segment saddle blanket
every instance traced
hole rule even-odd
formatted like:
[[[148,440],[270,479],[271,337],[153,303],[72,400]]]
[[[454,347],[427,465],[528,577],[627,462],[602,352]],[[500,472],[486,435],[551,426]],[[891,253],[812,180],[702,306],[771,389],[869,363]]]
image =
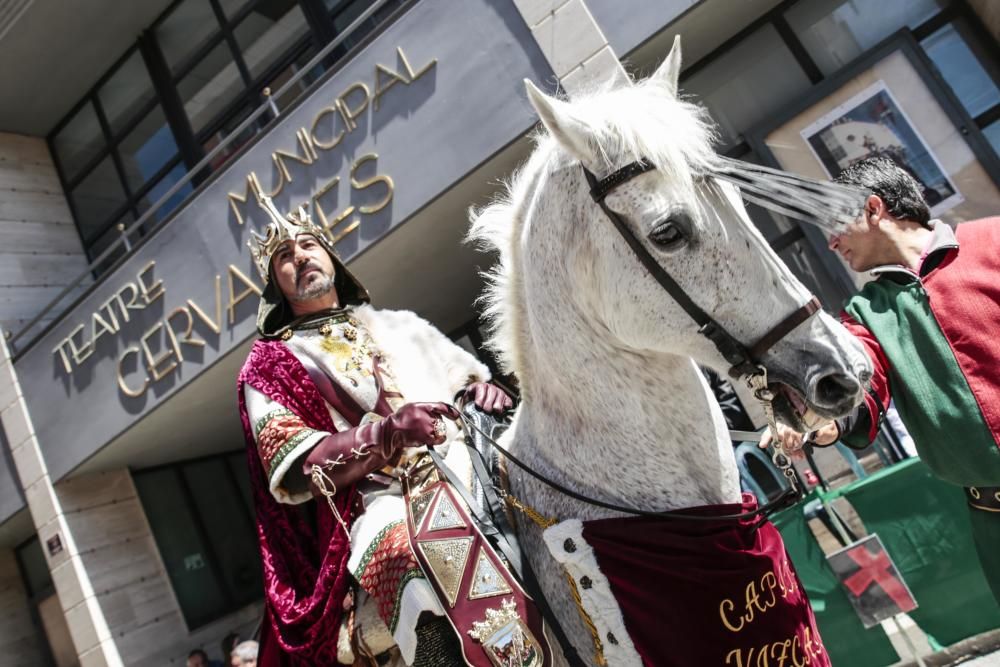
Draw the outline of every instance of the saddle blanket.
[[[779,532],[769,521],[760,517],[739,520],[689,521],[640,517],[564,522],[546,530],[545,539],[550,551],[576,579],[583,603],[595,624],[609,664],[688,667],[693,666],[757,667],[764,665],[830,667],[830,660],[819,634],[807,596],[791,566]],[[691,508],[688,513],[711,517],[754,511],[758,503],[752,495],[744,494],[742,503]]]

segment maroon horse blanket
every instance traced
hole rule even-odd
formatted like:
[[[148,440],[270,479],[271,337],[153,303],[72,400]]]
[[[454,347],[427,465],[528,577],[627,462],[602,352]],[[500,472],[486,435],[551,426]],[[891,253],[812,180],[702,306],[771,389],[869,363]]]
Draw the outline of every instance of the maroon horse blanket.
[[[717,665],[731,667],[786,666],[830,667],[830,660],[820,638],[809,601],[789,561],[779,531],[765,518],[695,522],[638,517],[583,522],[581,537],[592,550],[601,574],[605,577],[621,611],[627,633],[643,664],[656,667]],[[753,511],[757,501],[747,493],[742,504],[695,507],[689,513],[705,516],[718,516]],[[616,637],[601,637],[605,646],[618,642]]]

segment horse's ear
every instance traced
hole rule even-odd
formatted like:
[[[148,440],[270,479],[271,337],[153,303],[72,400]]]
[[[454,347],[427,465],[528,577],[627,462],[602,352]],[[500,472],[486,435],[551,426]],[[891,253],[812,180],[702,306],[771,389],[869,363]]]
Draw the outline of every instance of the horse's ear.
[[[538,89],[530,80],[525,79],[526,92],[530,102],[538,114],[542,123],[553,137],[566,149],[585,164],[591,167],[595,159],[587,139],[588,133],[586,125],[576,117],[570,104],[547,95]]]
[[[665,60],[650,78],[658,80],[664,85],[676,96],[678,89],[678,85],[682,59],[681,54],[681,38],[678,33],[675,38],[670,52]]]

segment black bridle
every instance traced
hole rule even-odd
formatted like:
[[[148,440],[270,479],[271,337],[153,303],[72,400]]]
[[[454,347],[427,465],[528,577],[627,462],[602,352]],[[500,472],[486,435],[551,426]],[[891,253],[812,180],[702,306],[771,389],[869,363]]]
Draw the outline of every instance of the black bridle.
[[[583,170],[590,188],[590,195],[614,226],[640,262],[663,288],[699,326],[699,332],[710,340],[730,365],[729,374],[732,378],[747,377],[761,374],[760,358],[773,346],[820,309],[819,301],[814,296],[806,303],[781,321],[752,346],[748,348],[733,336],[692,300],[683,289],[655,259],[622,219],[620,215],[608,207],[605,200],[607,195],[617,187],[644,173],[655,170],[655,166],[646,160],[639,160],[626,165],[602,179],[598,178],[584,166]]]

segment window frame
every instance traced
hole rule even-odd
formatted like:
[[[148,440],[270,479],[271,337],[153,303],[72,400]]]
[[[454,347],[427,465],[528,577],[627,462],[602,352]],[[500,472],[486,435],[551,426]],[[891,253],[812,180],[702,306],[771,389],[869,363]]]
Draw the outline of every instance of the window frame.
[[[210,461],[220,461],[229,487],[235,492],[236,502],[240,509],[238,522],[244,523],[252,542],[257,546],[256,518],[243,497],[243,490],[230,463],[233,458],[245,456],[245,449],[236,449],[129,471],[134,480],[147,474],[167,472],[171,473],[183,498],[184,507],[191,516],[194,529],[205,549],[204,557],[208,568],[217,582],[225,602],[222,610],[206,615],[195,624],[190,620],[189,615],[176,591],[174,582],[165,566],[164,575],[169,583],[183,620],[188,631],[194,631],[207,626],[238,611],[246,606],[263,600],[264,592],[263,587],[251,603],[239,602],[230,587],[223,569],[226,565],[220,555],[196,503],[193,492],[184,473],[186,467]],[[163,558],[157,536],[147,515],[146,519],[159,557]],[[140,492],[138,496],[145,517],[146,509]],[[260,563],[259,549],[255,549],[254,554]]]

